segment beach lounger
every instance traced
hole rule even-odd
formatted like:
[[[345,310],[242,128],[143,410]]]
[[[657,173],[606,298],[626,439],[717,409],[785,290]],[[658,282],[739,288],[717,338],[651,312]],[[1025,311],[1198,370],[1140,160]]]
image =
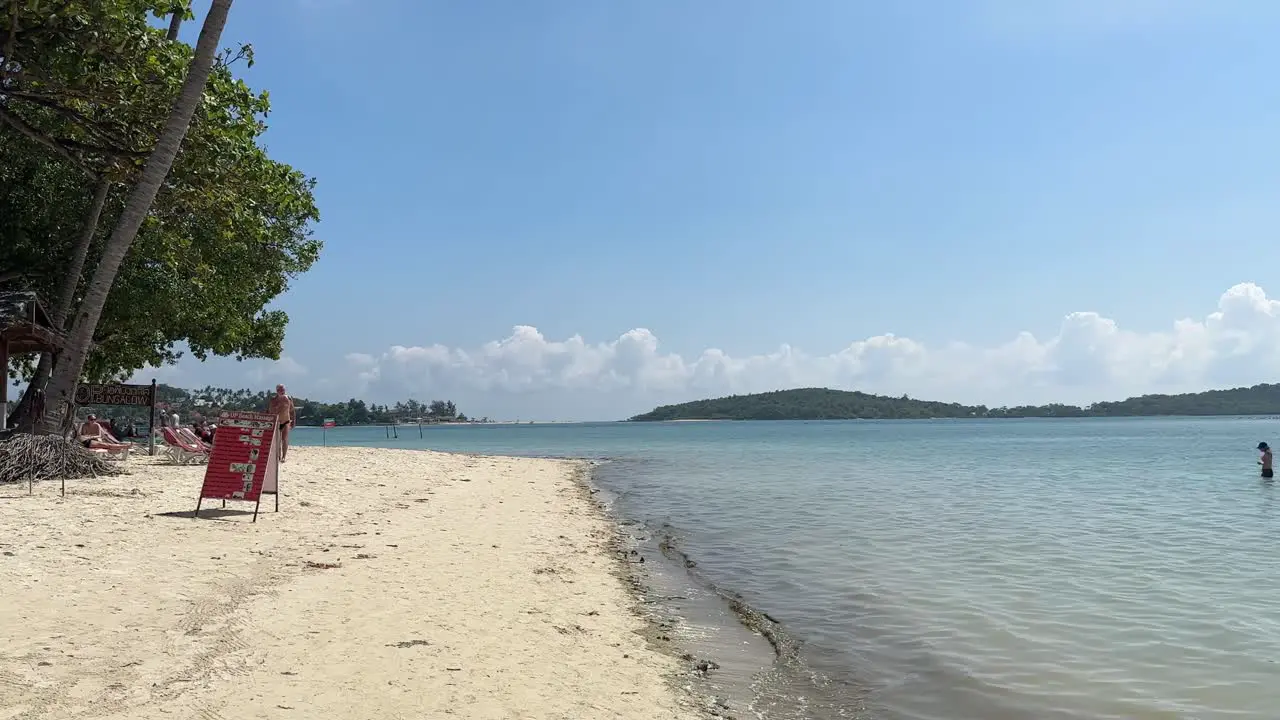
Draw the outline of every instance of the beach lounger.
[[[178,434],[185,440],[187,444],[207,454],[212,453],[212,447],[209,443],[205,443],[192,429],[183,427],[178,429]]]
[[[111,451],[104,448],[87,448],[90,452],[102,455],[104,458],[123,461],[127,461],[131,448],[127,447],[119,451]]]
[[[166,447],[166,455],[174,462],[178,464],[196,464],[207,463],[209,455],[201,448],[188,442],[178,433],[171,428],[165,427],[162,432]]]

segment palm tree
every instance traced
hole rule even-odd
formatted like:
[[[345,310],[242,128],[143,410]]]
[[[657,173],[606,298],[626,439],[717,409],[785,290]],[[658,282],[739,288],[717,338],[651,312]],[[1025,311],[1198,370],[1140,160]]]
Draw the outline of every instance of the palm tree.
[[[99,264],[87,289],[65,347],[58,358],[47,393],[48,405],[52,410],[44,425],[44,432],[60,432],[62,415],[71,407],[75,388],[83,369],[101,313],[118,271],[179,151],[182,142],[201,99],[214,62],[218,44],[233,0],[213,0],[205,20],[181,91],[136,184],[131,191],[119,220],[104,248]]]
[[[185,2],[175,2],[171,3],[171,9],[170,24],[167,33],[167,39],[171,41],[177,41],[181,25],[185,17],[186,9]]]

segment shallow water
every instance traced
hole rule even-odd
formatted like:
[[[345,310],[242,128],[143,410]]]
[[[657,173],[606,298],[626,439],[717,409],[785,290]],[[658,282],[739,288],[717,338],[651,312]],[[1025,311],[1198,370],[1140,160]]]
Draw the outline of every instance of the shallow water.
[[[328,442],[493,453],[609,458],[596,480],[615,495],[618,511],[655,529],[667,524],[703,579],[742,597],[774,618],[801,644],[799,668],[783,669],[785,693],[769,695],[763,677],[756,709],[783,718],[784,697],[800,688],[810,703],[797,717],[864,717],[923,720],[1221,718],[1280,717],[1280,525],[1273,484],[1258,479],[1253,448],[1259,440],[1276,441],[1274,419],[1134,419],[446,426],[402,429],[389,441],[382,428],[343,428],[328,432]],[[320,442],[320,430],[299,429],[294,442]]]

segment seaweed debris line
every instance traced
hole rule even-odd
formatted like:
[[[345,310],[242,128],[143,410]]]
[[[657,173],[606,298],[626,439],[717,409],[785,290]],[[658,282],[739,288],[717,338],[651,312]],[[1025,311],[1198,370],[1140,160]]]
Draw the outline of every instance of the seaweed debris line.
[[[701,566],[680,547],[676,529],[665,522],[653,531],[657,548],[666,559],[725,608],[737,624],[767,641],[773,652],[773,661],[750,678],[748,708],[754,716],[766,720],[830,720],[869,717],[871,703],[869,689],[847,679],[836,679],[812,667],[805,656],[802,643],[790,633],[779,619],[753,606],[740,594],[715,583]],[[700,654],[715,656],[716,648],[723,652],[729,651],[728,644],[703,641]],[[673,608],[677,616],[683,608]]]

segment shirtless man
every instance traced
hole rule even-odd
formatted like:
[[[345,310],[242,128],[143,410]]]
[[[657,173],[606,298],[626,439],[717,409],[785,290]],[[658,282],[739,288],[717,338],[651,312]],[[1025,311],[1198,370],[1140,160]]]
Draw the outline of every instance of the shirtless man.
[[[94,415],[90,415],[80,429],[78,436],[79,440],[84,447],[90,449],[103,449],[112,452],[118,452],[129,449],[130,445],[125,443],[113,442],[111,436],[105,430]]]
[[[296,409],[292,400],[286,393],[286,387],[282,384],[277,384],[275,395],[269,399],[267,413],[276,416],[278,426],[277,430],[280,436],[279,453],[279,462],[284,462],[287,454],[289,431],[296,422]]]

